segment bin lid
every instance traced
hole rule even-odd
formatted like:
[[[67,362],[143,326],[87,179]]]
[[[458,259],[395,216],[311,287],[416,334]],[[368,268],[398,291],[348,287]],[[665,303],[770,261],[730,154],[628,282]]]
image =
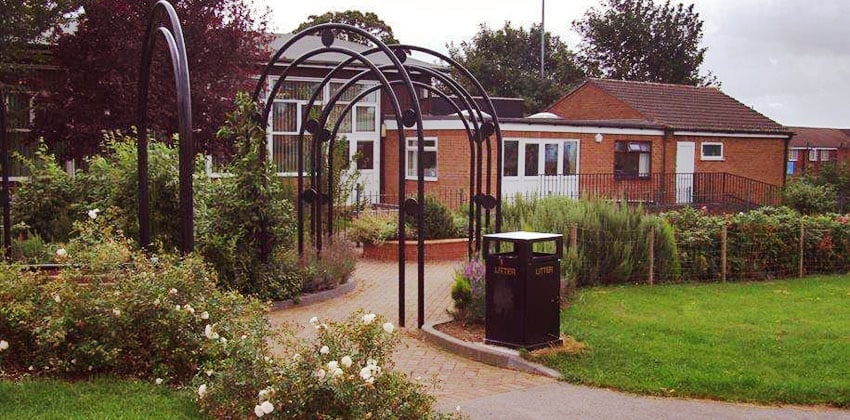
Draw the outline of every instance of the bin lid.
[[[558,239],[564,236],[560,234],[544,233],[538,232],[516,231],[514,232],[508,232],[489,234],[484,235],[484,237],[490,239],[522,241],[537,241]]]

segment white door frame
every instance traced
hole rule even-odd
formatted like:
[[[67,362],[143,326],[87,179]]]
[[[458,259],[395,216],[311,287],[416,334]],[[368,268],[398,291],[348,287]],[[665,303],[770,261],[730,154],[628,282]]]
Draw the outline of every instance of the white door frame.
[[[693,202],[693,185],[694,181],[693,176],[695,168],[696,150],[696,142],[678,141],[676,151],[676,171],[675,169],[676,201],[677,204],[687,204]]]

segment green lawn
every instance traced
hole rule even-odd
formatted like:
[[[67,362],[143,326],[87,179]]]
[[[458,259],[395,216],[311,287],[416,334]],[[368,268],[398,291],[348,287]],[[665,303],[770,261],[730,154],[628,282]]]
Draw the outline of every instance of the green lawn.
[[[587,348],[575,355],[563,353],[540,357],[541,361],[560,371],[565,380],[641,393],[769,403],[822,404],[850,407],[850,276],[825,276],[759,283],[604,287],[581,290],[566,310],[562,311],[562,331],[586,344]]]
[[[27,380],[20,382],[0,381],[0,418],[7,419],[169,419],[203,419],[189,391],[182,392],[166,387],[135,381],[108,379],[98,379],[93,381],[68,382],[56,380]]]

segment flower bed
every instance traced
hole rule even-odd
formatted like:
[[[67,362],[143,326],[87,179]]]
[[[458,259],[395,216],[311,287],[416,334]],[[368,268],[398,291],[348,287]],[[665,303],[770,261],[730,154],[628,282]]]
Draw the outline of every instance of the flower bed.
[[[463,260],[467,257],[468,247],[468,239],[464,238],[451,239],[425,240],[425,259],[429,261],[458,261]],[[371,244],[364,244],[363,249],[363,257],[369,259],[383,261],[398,261],[398,241],[385,241],[379,245]],[[409,261],[415,261],[417,257],[417,240],[407,240],[405,243],[405,259]]]

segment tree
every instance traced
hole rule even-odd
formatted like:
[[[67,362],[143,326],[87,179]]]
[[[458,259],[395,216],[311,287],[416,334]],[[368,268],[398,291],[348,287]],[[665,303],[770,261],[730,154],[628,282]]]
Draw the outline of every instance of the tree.
[[[17,73],[21,70],[17,64],[31,61],[39,56],[33,57],[31,53],[32,44],[47,39],[52,29],[66,20],[69,14],[78,9],[80,4],[80,0],[29,1],[1,0],[0,5],[0,46],[0,72],[5,76],[1,81],[8,82],[7,78]]]
[[[351,25],[357,27],[366,31],[380,39],[386,44],[397,44],[400,42],[394,37],[392,28],[377,16],[375,13],[369,12],[364,13],[356,10],[349,10],[342,12],[328,12],[321,15],[312,15],[308,17],[308,20],[300,24],[293,32],[294,34],[312,26],[324,23],[342,23]],[[366,38],[357,34],[343,33],[337,33],[335,37],[345,40],[366,45],[371,45],[371,42]]]
[[[525,112],[530,113],[537,112],[552,104],[562,95],[586,76],[577,64],[575,55],[560,38],[547,32],[545,36],[545,76],[540,78],[540,25],[535,25],[528,31],[521,27],[515,28],[507,21],[503,28],[495,31],[482,24],[477,34],[469,41],[462,42],[459,47],[451,43],[448,47],[450,56],[466,67],[479,81],[490,95],[497,96],[520,97],[524,98]]]
[[[580,56],[592,74],[614,79],[697,85],[717,84],[716,77],[709,73],[703,77],[699,73],[707,47],[700,47],[703,23],[693,4],[686,7],[681,3],[674,6],[668,0],[662,4],[656,4],[651,0],[602,0],[602,10],[592,8],[586,12],[582,19],[573,22],[573,27],[583,38],[580,48]]]
[[[58,149],[66,157],[78,157],[97,153],[102,141],[102,131],[114,129],[127,130],[136,123],[137,84],[141,57],[141,46],[147,20],[155,0],[101,0],[86,2],[75,32],[61,36],[55,48],[55,62],[64,69],[57,87],[42,100],[35,125],[51,144],[65,146]],[[251,0],[184,0],[174,2],[184,33],[191,81],[194,139],[198,150],[217,152],[229,147],[214,139],[218,126],[222,124],[237,92],[253,87],[249,76],[257,72],[257,63],[267,61],[265,26],[265,16],[253,17]],[[149,124],[152,131],[165,139],[178,128],[173,73],[164,40],[158,35],[152,64],[149,100]]]

